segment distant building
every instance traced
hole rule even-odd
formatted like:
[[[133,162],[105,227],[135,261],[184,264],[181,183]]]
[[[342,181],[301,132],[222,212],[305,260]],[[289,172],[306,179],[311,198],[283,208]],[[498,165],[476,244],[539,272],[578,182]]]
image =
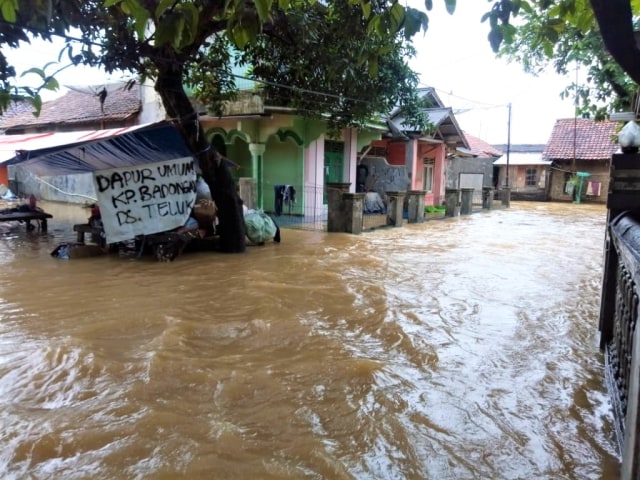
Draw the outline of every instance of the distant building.
[[[468,149],[460,147],[455,150],[455,154],[450,155],[447,160],[446,169],[446,187],[451,189],[468,188],[474,188],[474,203],[482,203],[482,187],[494,187],[494,162],[503,155],[503,151],[466,132],[463,132],[469,146]]]
[[[547,191],[551,161],[543,159],[544,144],[518,144],[516,145],[497,145],[496,147],[503,151],[504,155],[497,160],[493,164],[497,172],[495,177],[497,188],[503,188],[507,186],[511,187],[511,198],[515,200],[534,200],[543,201],[548,199]]]
[[[609,183],[611,157],[619,148],[614,140],[614,136],[619,123],[612,121],[595,121],[591,119],[574,118],[557,120],[543,152],[543,158],[551,162],[550,177],[548,188],[548,199],[558,201],[570,201],[575,200],[576,193],[580,191],[582,200],[597,202],[605,202]],[[575,174],[581,173],[580,178]]]

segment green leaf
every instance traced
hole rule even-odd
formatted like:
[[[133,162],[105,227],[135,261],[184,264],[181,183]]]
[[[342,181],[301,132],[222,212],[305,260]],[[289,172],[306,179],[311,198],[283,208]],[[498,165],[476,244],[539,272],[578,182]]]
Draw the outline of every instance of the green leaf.
[[[365,19],[369,19],[372,10],[370,2],[366,1],[361,3],[362,13],[363,11],[363,16]]]
[[[254,0],[254,4],[260,20],[263,21],[267,20],[270,16],[270,11],[272,4],[272,0]]]
[[[371,34],[379,31],[379,25],[381,22],[381,18],[377,15],[372,17],[369,21],[367,25],[367,32]]]
[[[236,46],[241,50],[243,50],[250,40],[249,33],[246,28],[239,27],[231,29],[230,34],[232,35],[231,39]]]
[[[103,6],[106,8],[114,6],[122,2],[124,0],[104,0],[104,2]]]
[[[373,57],[369,59],[368,64],[368,72],[371,77],[377,77],[379,72],[379,66],[377,57]]]
[[[488,39],[490,43],[491,47],[494,52],[498,52],[501,43],[503,39],[503,35],[500,28],[493,28],[488,35]]]
[[[506,24],[501,26],[501,28],[503,35],[503,41],[508,44],[514,43],[513,42],[517,31],[516,27],[511,24]]]
[[[155,33],[155,44],[157,47],[172,43],[177,34],[178,21],[179,15],[174,12],[170,14],[166,14],[161,18]]]
[[[30,103],[31,103],[34,108],[33,116],[38,117],[41,111],[42,105],[42,99],[39,94],[34,96],[30,96],[25,99]]]
[[[60,87],[59,82],[53,77],[49,77],[43,86],[46,90],[55,91],[57,91]]]
[[[172,6],[176,3],[175,0],[160,0],[157,7],[156,8],[154,14],[155,14],[155,18],[158,19],[163,15],[168,8]]]
[[[4,20],[10,23],[15,23],[17,19],[17,15],[18,7],[17,0],[2,0],[0,9]]]
[[[183,15],[185,22],[183,34],[183,45],[191,45],[196,39],[199,20],[199,12],[196,6],[191,3],[186,3],[180,5],[180,10]]]
[[[406,12],[404,26],[404,35],[405,39],[409,40],[417,33],[422,29],[426,32],[428,28],[428,17],[425,13],[412,8],[408,8]]]
[[[179,14],[176,19],[175,26],[175,34],[171,40],[171,44],[176,50],[180,50],[183,45],[184,32],[185,26],[185,17]]]
[[[393,20],[394,30],[396,30],[401,24],[404,18],[405,12],[404,8],[399,3],[395,3],[390,9],[390,13]]]
[[[455,12],[456,6],[456,0],[445,0],[445,3],[446,9],[449,14],[453,14]]]
[[[41,79],[45,80],[45,74],[44,70],[36,67],[34,67],[27,70],[21,74],[21,78],[29,74],[34,74],[38,75]]]

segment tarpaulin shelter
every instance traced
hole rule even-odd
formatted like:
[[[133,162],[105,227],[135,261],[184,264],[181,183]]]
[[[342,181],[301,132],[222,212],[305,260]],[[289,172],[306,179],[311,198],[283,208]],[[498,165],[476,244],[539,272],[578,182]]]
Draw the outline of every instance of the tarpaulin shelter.
[[[0,136],[0,166],[20,165],[39,176],[69,175],[139,165],[192,156],[178,129],[166,121],[129,127],[102,130],[36,133]]]
[[[0,135],[0,167],[15,165],[26,169],[37,176],[54,176],[92,173],[107,242],[111,243],[133,238],[137,235],[157,233],[181,226],[189,216],[196,197],[196,169],[194,157],[177,128],[167,121],[121,128],[86,131],[39,133],[16,135]],[[225,159],[231,167],[236,165]]]

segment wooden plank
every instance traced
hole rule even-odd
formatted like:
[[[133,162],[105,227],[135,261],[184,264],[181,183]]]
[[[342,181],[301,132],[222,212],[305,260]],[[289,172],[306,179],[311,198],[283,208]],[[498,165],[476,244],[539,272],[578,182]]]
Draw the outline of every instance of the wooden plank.
[[[39,220],[44,220],[49,219],[54,217],[52,215],[44,212],[12,212],[8,213],[0,213],[0,221],[16,221]]]
[[[33,211],[18,211],[12,212],[0,213],[0,222],[15,221],[22,221],[26,222],[26,227],[29,231],[36,228],[31,223],[32,219],[39,222],[40,230],[43,232],[47,232],[48,225],[47,224],[47,219],[54,217],[52,215],[45,212]]]

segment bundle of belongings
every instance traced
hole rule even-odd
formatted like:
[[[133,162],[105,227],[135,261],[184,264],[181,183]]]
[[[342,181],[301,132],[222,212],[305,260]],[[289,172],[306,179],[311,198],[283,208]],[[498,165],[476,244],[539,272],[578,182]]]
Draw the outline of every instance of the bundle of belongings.
[[[280,231],[279,227],[272,218],[261,210],[248,209],[243,205],[244,218],[246,230],[246,235],[251,244],[258,245],[262,245],[268,240],[274,239],[272,241],[279,243],[280,241]]]
[[[196,221],[199,232],[201,238],[212,236],[216,234],[217,216],[217,205],[210,199],[200,198],[194,206],[190,219],[194,219]],[[185,225],[186,228],[189,225]]]
[[[384,214],[386,211],[386,207],[379,193],[375,192],[367,192],[364,199],[363,208],[364,213],[372,214],[375,213]]]

